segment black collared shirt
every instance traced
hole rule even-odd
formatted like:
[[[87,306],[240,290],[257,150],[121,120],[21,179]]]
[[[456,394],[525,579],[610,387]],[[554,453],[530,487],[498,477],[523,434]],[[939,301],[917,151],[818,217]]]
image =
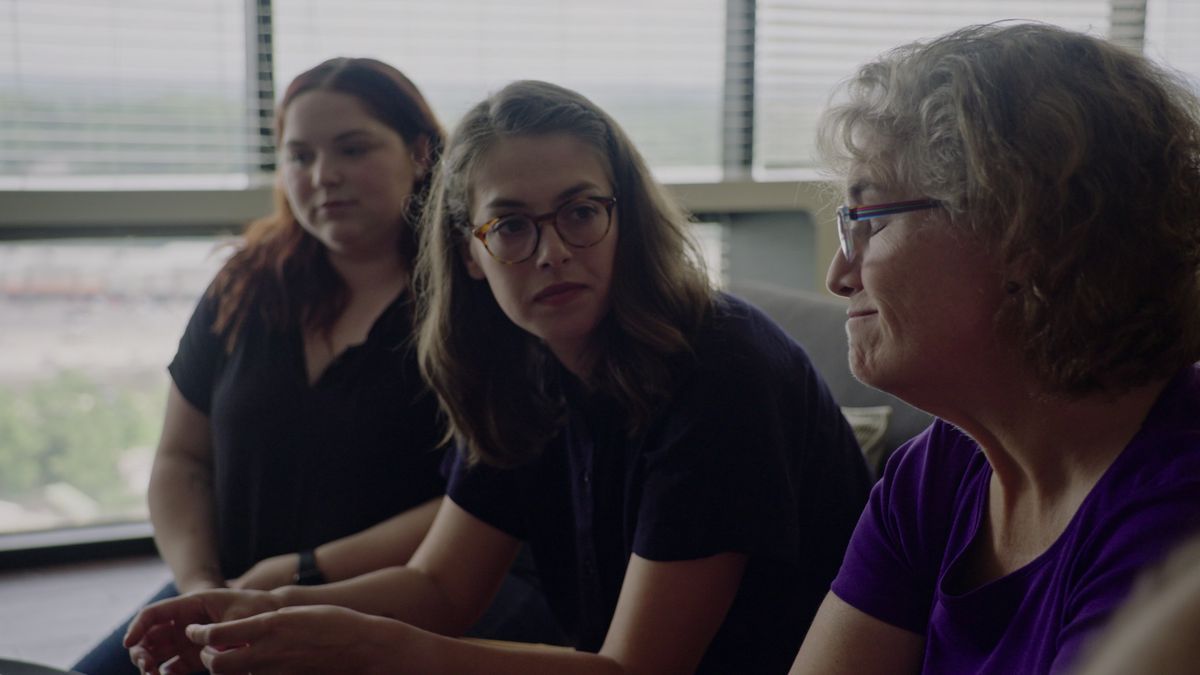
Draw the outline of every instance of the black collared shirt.
[[[312,386],[308,384],[301,331],[270,328],[252,312],[232,353],[226,355],[221,339],[212,333],[216,302],[209,298],[202,299],[190,321],[169,370],[179,390],[190,403],[209,416],[212,431],[217,535],[221,569],[226,578],[236,577],[262,558],[314,547],[364,529],[443,493],[445,483],[438,469],[444,453],[438,449],[437,402],[421,380],[410,338],[412,330],[408,294],[404,293],[377,319],[364,343],[348,349],[335,359]]]
[[[580,650],[598,651],[608,630],[631,553],[656,562],[697,559],[723,552],[747,553],[748,566],[734,603],[699,667],[701,673],[785,673],[840,563],[851,532],[866,501],[870,481],[858,446],[838,407],[801,348],[757,309],[728,296],[693,343],[695,355],[679,373],[676,393],[646,433],[629,438],[619,403],[601,394],[588,393],[565,371],[560,371],[567,411],[565,427],[537,459],[517,469],[469,468],[456,456],[451,467],[448,494],[462,508],[497,528],[529,542],[550,603]]]

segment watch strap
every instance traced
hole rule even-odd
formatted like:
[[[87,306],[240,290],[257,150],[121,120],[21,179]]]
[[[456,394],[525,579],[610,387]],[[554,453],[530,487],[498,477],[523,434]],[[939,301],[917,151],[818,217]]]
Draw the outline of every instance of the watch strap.
[[[318,585],[326,583],[326,578],[317,566],[315,555],[313,549],[306,549],[299,552],[299,558],[297,570],[292,581],[298,585]]]

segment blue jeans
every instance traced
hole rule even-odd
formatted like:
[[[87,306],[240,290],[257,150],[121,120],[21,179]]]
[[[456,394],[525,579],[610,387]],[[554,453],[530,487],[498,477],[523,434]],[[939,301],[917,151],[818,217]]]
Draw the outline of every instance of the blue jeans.
[[[474,626],[466,632],[466,636],[525,642],[568,645],[567,639],[555,620],[543,594],[527,548],[523,547],[491,606]],[[122,643],[126,628],[132,615],[73,666],[72,670],[88,675],[139,675]],[[151,603],[179,595],[173,583],[169,583],[144,604]]]
[[[86,675],[139,675],[139,672],[130,659],[128,650],[123,646],[123,639],[127,626],[134,617],[130,616],[70,669]],[[168,583],[146,602],[143,606],[165,599],[178,596],[178,592],[173,583]]]
[[[528,547],[523,545],[491,605],[474,625],[466,631],[465,636],[522,642],[569,646],[571,642],[556,620],[544,594]]]

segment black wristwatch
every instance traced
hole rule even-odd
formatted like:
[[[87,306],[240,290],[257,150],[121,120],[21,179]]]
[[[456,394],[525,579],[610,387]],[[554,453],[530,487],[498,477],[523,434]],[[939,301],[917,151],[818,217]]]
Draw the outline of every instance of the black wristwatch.
[[[326,583],[326,578],[317,566],[314,551],[310,549],[299,552],[299,558],[298,567],[293,579],[293,583],[299,585],[318,585]]]

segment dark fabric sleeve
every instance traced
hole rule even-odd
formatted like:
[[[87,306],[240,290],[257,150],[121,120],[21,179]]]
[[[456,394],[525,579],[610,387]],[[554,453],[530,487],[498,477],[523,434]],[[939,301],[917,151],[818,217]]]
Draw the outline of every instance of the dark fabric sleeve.
[[[792,343],[751,340],[751,348],[737,340],[698,356],[709,364],[684,386],[668,415],[662,436],[647,439],[642,494],[633,549],[640,557],[660,561],[696,559],[725,551],[795,562],[801,557],[801,541],[825,536],[808,523],[807,481],[818,478],[811,471],[823,470],[827,459],[839,466],[820,480],[846,482],[845,501],[853,501],[849,522],[859,514],[866,482],[861,456],[843,418],[801,350]],[[832,536],[844,541],[845,531]]]
[[[882,477],[872,490],[866,507],[853,534],[841,568],[832,585],[832,591],[842,600],[877,619],[918,634],[926,633],[942,556],[947,546],[951,515],[965,507],[956,503],[957,486],[965,470],[965,463],[953,461],[950,457],[960,457],[963,453],[945,452],[944,444],[956,445],[958,434],[945,434],[946,424],[940,421],[897,450],[887,463]]]
[[[176,386],[186,400],[206,415],[210,415],[213,388],[225,356],[221,339],[213,333],[212,327],[216,317],[216,300],[206,292],[198,303],[180,340],[178,348],[168,370]]]
[[[446,495],[458,506],[491,526],[519,539],[525,539],[527,534],[522,509],[520,469],[500,469],[480,463],[469,467],[465,460],[465,451],[460,447],[449,449],[443,469],[447,477]]]

